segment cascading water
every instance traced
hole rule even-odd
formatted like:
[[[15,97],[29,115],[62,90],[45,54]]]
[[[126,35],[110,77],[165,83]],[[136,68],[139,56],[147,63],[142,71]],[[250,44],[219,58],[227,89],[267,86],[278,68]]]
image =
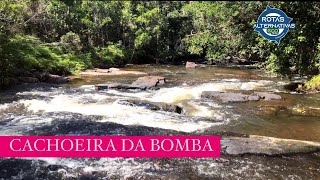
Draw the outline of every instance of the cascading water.
[[[158,90],[107,90],[97,91],[92,84],[103,82],[114,82],[120,79],[124,82],[129,82],[136,77],[129,76],[98,78],[99,82],[91,80],[59,87],[36,87],[25,90],[21,89],[11,95],[3,95],[4,99],[0,105],[0,135],[7,135],[161,135],[184,134],[200,134],[204,132],[211,134],[223,131],[265,135],[286,138],[320,141],[320,133],[314,131],[320,127],[319,116],[292,115],[293,111],[298,108],[297,104],[303,104],[309,107],[317,108],[320,104],[320,96],[314,95],[312,102],[305,100],[311,97],[303,97],[297,102],[296,97],[288,92],[281,95],[287,99],[278,106],[266,101],[237,104],[225,104],[211,100],[201,99],[201,93],[205,91],[234,92],[247,92],[262,91],[285,92],[282,87],[283,83],[276,80],[259,76],[256,71],[222,68],[201,68],[191,71],[187,71],[182,67],[137,67],[136,70],[141,70],[153,75],[161,75],[168,78],[168,84]],[[66,159],[52,158],[30,159],[4,159],[0,159],[0,167],[9,171],[11,167],[24,162],[24,167],[14,175],[12,179],[20,179],[24,177],[40,177],[39,173],[43,173],[45,178],[72,179],[80,177],[107,177],[111,179],[141,178],[150,179],[160,178],[167,179],[186,179],[192,177],[199,179],[205,178],[209,179],[218,178],[233,179],[237,177],[246,178],[268,179],[290,177],[297,179],[301,177],[315,177],[319,175],[320,155],[316,153],[309,155],[300,155],[287,157],[287,161],[280,157],[269,157],[249,155],[244,157],[223,157],[219,159],[164,159],[110,158],[88,159]],[[184,108],[181,114],[171,112],[151,110],[145,107],[125,105],[118,102],[121,100],[134,100],[137,99],[152,102],[160,102],[174,104]],[[307,162],[303,167],[297,168],[294,163],[302,159]],[[11,174],[4,171],[0,178],[6,178]],[[285,127],[290,129],[281,131],[279,130]],[[275,109],[281,106],[287,109]],[[308,131],[313,132],[312,137]],[[290,174],[293,170],[296,174]],[[290,130],[291,134],[285,132]],[[299,123],[303,127],[298,127]],[[279,115],[283,120],[279,119]]]

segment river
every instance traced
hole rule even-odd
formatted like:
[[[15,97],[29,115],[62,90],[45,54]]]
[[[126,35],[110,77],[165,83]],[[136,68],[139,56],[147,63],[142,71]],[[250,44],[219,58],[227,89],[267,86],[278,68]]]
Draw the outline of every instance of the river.
[[[87,76],[76,78],[67,84],[61,85],[37,84],[21,85],[9,90],[0,93],[0,135],[135,135],[216,134],[236,134],[259,135],[281,138],[320,142],[320,94],[298,94],[284,88],[288,80],[268,76],[263,70],[240,67],[222,67],[208,66],[187,70],[184,66],[150,65],[132,65],[123,69],[145,72],[149,75],[165,76],[167,80],[166,84],[158,90],[108,90],[96,91],[93,85],[99,83],[111,82],[130,83],[143,75],[93,76]],[[202,158],[197,159],[190,158],[178,159],[118,158],[78,159],[74,158],[0,159],[0,179],[134,179],[316,179],[320,178],[320,152],[275,156],[253,155],[232,156],[222,155],[220,159]],[[200,95],[204,91],[245,92],[267,91],[276,93],[282,96],[282,100],[248,102],[242,103],[229,103],[225,104],[209,100],[201,99]],[[145,100],[155,102],[163,102],[178,105],[183,108],[183,113],[179,114],[174,112],[156,111],[150,110],[143,107],[130,106],[118,103],[121,100],[130,100],[132,99]]]

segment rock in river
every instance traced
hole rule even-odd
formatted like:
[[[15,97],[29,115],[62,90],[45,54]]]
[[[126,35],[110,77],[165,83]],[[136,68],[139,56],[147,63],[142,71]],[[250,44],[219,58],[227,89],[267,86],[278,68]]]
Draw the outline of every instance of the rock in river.
[[[162,85],[164,85],[166,80],[165,77],[157,76],[146,76],[138,78],[135,82],[132,83],[132,86],[134,86],[142,88],[149,88],[156,87]]]
[[[140,89],[144,90],[146,88],[140,88],[142,87],[132,85],[130,84],[114,83],[107,83],[105,84],[96,84],[95,86],[97,90],[110,89]]]
[[[162,102],[152,102],[141,100],[119,100],[118,102],[119,104],[135,106],[141,106],[151,110],[161,110],[169,112],[175,112],[181,114],[183,110],[182,108],[176,105],[164,103]]]
[[[257,92],[253,94],[256,95],[260,97],[260,99],[269,100],[278,100],[282,99],[280,95],[275,94],[266,92]]]
[[[264,92],[257,92],[250,95],[239,93],[218,92],[216,92],[218,91],[204,91],[201,93],[201,97],[204,98],[217,100],[225,103],[236,102],[240,102],[257,101],[261,99],[268,100],[277,100],[281,99],[281,96],[272,93]]]
[[[224,102],[224,103],[235,102],[240,102],[255,101],[259,100],[259,98],[258,96],[254,96],[238,93],[228,93],[213,91],[205,91],[201,93],[201,97],[204,98],[212,99]]]
[[[155,89],[159,86],[165,84],[165,78],[160,76],[145,76],[139,78],[131,84],[113,83],[99,84],[95,85],[97,90],[108,89],[139,89],[143,90],[148,89]]]
[[[248,137],[223,137],[221,140],[221,149],[223,154],[237,155],[248,154],[272,155],[281,155],[297,153],[303,153],[320,151],[320,143],[316,142],[297,140],[268,137],[264,136],[251,135]]]
[[[187,69],[192,68],[198,67],[197,66],[197,64],[193,62],[187,61],[186,63],[186,67]]]

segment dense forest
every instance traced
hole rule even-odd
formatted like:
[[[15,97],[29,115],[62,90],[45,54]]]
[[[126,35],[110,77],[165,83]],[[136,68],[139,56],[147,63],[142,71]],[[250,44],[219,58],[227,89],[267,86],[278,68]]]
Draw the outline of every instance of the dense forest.
[[[60,75],[66,75],[75,74],[85,68],[119,66],[129,63],[170,63],[174,64],[194,58],[203,59],[210,64],[223,63],[226,59],[245,60],[250,63],[256,63],[261,67],[274,74],[290,77],[295,74],[315,76],[305,87],[312,89],[320,88],[320,76],[316,76],[319,72],[320,66],[320,2],[223,2],[169,1],[86,1],[66,0],[62,1],[36,0],[0,0],[0,86],[4,87],[12,83],[15,77],[34,72],[47,72]],[[264,11],[267,5],[283,10],[293,21],[296,25],[296,29],[290,30],[280,44],[267,40],[254,31],[253,26],[262,11]]]

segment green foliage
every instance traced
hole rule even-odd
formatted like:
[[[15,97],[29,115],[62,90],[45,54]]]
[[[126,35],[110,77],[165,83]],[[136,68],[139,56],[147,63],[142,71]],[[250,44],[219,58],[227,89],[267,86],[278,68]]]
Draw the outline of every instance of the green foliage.
[[[103,63],[110,64],[117,62],[123,61],[125,56],[124,51],[121,47],[121,43],[117,43],[119,44],[111,44],[105,47],[101,48],[100,48],[97,50],[98,54],[101,59]]]
[[[68,51],[71,52],[76,51],[74,52],[79,52],[82,48],[81,40],[80,39],[79,35],[76,34],[72,32],[68,32],[68,33],[62,36],[61,37],[60,42],[63,43],[63,47]]]
[[[60,54],[62,49],[56,48],[52,48],[41,44],[40,40],[32,36],[25,36],[17,35],[12,38],[9,38],[3,35],[0,35],[1,40],[0,49],[1,66],[0,81],[1,86],[7,85],[10,83],[10,79],[14,78],[14,77],[23,75],[29,72],[40,71],[46,71],[50,73],[62,75],[67,75],[75,71],[86,68],[92,67],[91,60],[91,53],[76,55],[71,53],[67,54]]]
[[[305,84],[306,89],[309,90],[315,90],[320,91],[320,74],[316,76],[315,76]]]
[[[253,2],[167,1],[74,1],[22,0],[18,1],[2,0],[0,4],[0,33],[1,81],[3,85],[10,78],[26,71],[39,70],[64,74],[86,68],[93,67],[100,63],[112,64],[135,63],[152,63],[161,61],[166,62],[180,61],[190,57],[200,57],[210,61],[218,61],[223,60],[227,57],[237,57],[260,63],[261,67],[275,74],[290,76],[294,74],[306,75],[319,73],[320,65],[320,47],[319,43],[320,29],[320,2],[274,2],[261,1]],[[280,44],[266,40],[253,30],[253,25],[267,5],[282,9],[297,25],[296,30],[290,30]],[[47,45],[61,41],[61,46],[51,46]]]

